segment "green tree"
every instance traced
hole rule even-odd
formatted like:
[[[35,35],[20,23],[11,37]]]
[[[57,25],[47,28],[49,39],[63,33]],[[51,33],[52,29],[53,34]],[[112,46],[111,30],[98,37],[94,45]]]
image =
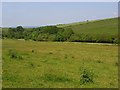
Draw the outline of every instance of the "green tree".
[[[55,26],[43,26],[45,27],[40,27],[41,30],[39,31],[42,33],[54,34],[58,32],[58,28]]]
[[[80,39],[79,35],[75,34],[72,34],[69,39],[69,41],[74,42],[79,42],[80,40]]]
[[[63,36],[65,41],[69,39],[72,34],[74,34],[73,30],[70,28],[68,28],[64,30],[62,34],[62,36]]]
[[[15,38],[15,31],[16,33],[15,28],[9,28],[8,31],[7,35],[9,39],[10,38]]]

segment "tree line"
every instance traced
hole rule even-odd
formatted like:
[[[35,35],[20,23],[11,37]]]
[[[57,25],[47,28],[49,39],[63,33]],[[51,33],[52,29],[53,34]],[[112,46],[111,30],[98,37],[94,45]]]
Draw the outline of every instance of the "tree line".
[[[10,28],[7,30],[2,30],[2,38],[5,39],[3,38],[19,39],[31,40],[38,41],[57,41],[61,42],[65,41],[74,42],[91,42],[106,43],[118,43],[118,37],[116,36],[102,35],[94,36],[96,35],[82,34],[84,33],[78,34],[74,33],[74,31],[70,28],[59,28],[56,26],[48,26],[40,27],[29,29],[23,28],[22,26],[18,26],[15,28]]]

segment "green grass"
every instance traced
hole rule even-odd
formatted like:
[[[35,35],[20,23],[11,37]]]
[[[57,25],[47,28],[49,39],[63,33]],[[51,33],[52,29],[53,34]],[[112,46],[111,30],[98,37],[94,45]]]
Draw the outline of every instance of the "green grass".
[[[68,28],[72,28],[75,33],[79,34],[80,33],[94,35],[106,35],[110,36],[111,35],[115,36],[116,35],[117,37],[118,31],[118,18],[109,18],[111,19],[96,20],[95,21],[81,22],[69,24],[57,25],[59,27]]]
[[[2,44],[3,44],[2,50],[3,56],[2,55],[3,61],[2,60],[3,66],[3,87],[6,88],[27,88],[78,88],[117,88],[118,86],[118,65],[115,63],[118,63],[118,51],[117,53],[118,47],[115,45],[111,45],[103,44],[105,45],[90,44],[82,43],[62,42],[40,42],[28,41],[16,40],[4,39]],[[85,84],[81,84],[81,72],[83,68],[87,69],[87,76],[91,76],[89,74],[89,70],[93,72],[95,74],[91,77],[93,78],[93,82],[92,83],[90,82]],[[22,56],[22,59],[16,58],[11,58],[9,55],[9,50],[13,50],[16,51],[18,56]]]

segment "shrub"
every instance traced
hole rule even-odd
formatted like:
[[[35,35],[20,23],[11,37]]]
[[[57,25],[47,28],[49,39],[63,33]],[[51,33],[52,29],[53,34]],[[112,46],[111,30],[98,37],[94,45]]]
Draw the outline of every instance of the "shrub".
[[[94,75],[93,71],[90,70],[86,68],[82,68],[81,70],[80,77],[80,84],[93,83],[94,82],[93,78],[94,80]]]
[[[115,38],[113,41],[114,44],[118,44],[119,42],[118,43],[118,38]]]
[[[16,51],[14,51],[10,49],[9,52],[10,59],[11,58],[17,58],[17,54]]]
[[[23,57],[18,54],[16,50],[11,50],[10,48],[8,56],[9,54],[10,58],[18,59],[16,58],[20,59],[23,59]]]
[[[34,50],[32,50],[32,53],[34,53]]]
[[[117,61],[115,64],[115,66],[118,66],[119,65]]]
[[[53,54],[53,52],[49,52],[49,54]]]
[[[100,60],[97,60],[97,63],[104,63]]]
[[[73,55],[72,58],[75,58]]]
[[[54,34],[50,35],[49,35],[48,39],[50,40],[48,41],[55,41],[56,39],[56,35]]]
[[[80,42],[79,35],[75,34],[72,34],[69,39],[70,42]]]

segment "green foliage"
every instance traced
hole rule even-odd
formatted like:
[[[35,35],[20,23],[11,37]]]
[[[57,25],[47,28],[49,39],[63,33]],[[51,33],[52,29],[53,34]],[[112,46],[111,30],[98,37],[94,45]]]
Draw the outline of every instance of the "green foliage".
[[[10,49],[8,52],[9,57],[13,59],[23,59],[23,57],[16,52],[18,51]]]
[[[8,31],[6,30],[2,30],[2,37],[3,39],[7,37],[8,37]]]
[[[74,42],[80,42],[80,39],[79,35],[75,34],[72,34],[69,39],[69,41]]]
[[[109,19],[103,20],[84,22],[71,24],[54,26],[46,26],[34,28],[23,28],[22,26],[18,26],[15,28],[9,28],[8,30],[4,30],[3,29],[2,38],[8,38],[23,39],[28,40],[30,39],[36,41],[56,41],[61,42],[61,41],[78,42],[88,42],[105,43],[113,43],[117,44],[120,43],[119,38],[117,34],[118,34],[118,28],[116,28],[118,24],[117,23],[117,18],[112,18],[114,19]]]
[[[53,35],[49,35],[48,39],[51,41],[56,41],[56,35],[52,34]]]
[[[40,27],[41,34],[42,33],[54,34],[58,32],[58,28],[55,26],[43,26],[45,27]]]
[[[97,63],[103,63],[103,61],[99,60],[97,60]]]
[[[70,28],[68,28],[64,30],[62,34],[63,37],[66,42],[70,37],[73,33],[74,34],[72,29]]]
[[[11,58],[17,58],[18,57],[16,51],[14,51],[10,49],[9,52],[10,59]]]
[[[36,40],[39,41],[47,41],[48,39],[48,34],[39,34]]]
[[[31,36],[32,32],[33,34],[34,28],[33,29],[29,29],[25,28],[25,30],[23,32],[24,39],[27,40],[32,39],[32,34]]]
[[[55,40],[56,41],[64,41],[64,37],[60,34],[57,34]]]
[[[81,34],[79,35],[80,37],[80,41],[82,42],[86,42],[84,41],[89,42],[94,42],[94,40],[92,40],[92,36],[87,34]]]
[[[32,50],[32,53],[34,53],[34,50]]]
[[[20,39],[25,37],[23,36],[24,28],[22,26],[19,26],[15,28],[10,28],[8,29],[8,33],[7,34],[8,38],[13,38]]]
[[[71,28],[76,35],[77,33],[80,37],[80,40],[76,40],[82,42],[91,42],[106,43],[119,43],[118,38],[118,18],[109,18],[111,19],[97,20],[86,22],[87,21],[83,22],[80,22],[68,24],[56,25],[59,27],[67,29],[65,28]],[[114,40],[112,39],[113,37],[114,39]]]
[[[49,54],[53,54],[53,52],[49,52]]]
[[[115,66],[117,66],[118,68],[119,64],[118,61],[117,63],[116,61]]]
[[[94,81],[94,72],[91,70],[87,68],[83,67],[82,66],[80,73],[81,71],[80,76],[80,84],[82,84],[93,83]]]

